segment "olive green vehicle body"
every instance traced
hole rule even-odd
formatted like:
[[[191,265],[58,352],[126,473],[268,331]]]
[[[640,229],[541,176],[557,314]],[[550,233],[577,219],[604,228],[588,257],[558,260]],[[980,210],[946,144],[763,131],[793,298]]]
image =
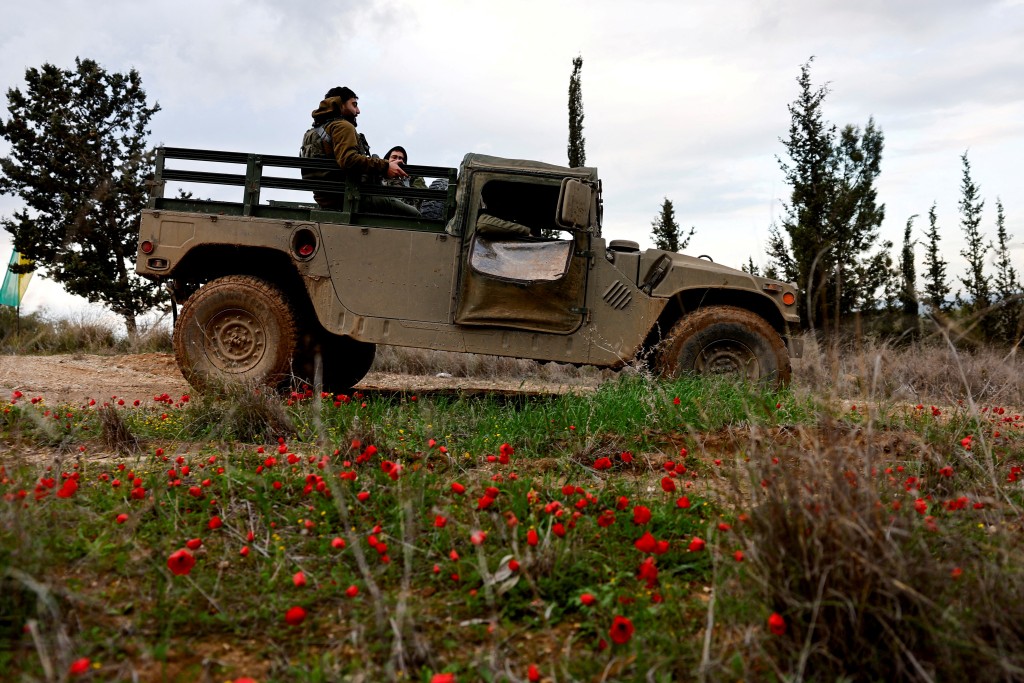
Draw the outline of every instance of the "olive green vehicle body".
[[[312,190],[326,183],[268,176],[263,169],[273,166],[298,168],[325,163],[321,160],[160,148],[151,201],[140,221],[137,273],[166,285],[177,304],[217,277],[244,274],[264,279],[283,290],[300,323],[315,319],[326,332],[370,343],[614,367],[649,353],[680,318],[703,306],[728,305],[754,312],[770,324],[787,345],[790,356],[800,356],[796,305],[782,303],[798,294],[793,285],[759,277],[700,258],[606,240],[602,236],[600,182],[595,168],[568,168],[544,163],[468,154],[459,169],[409,166],[410,174],[448,179],[448,190],[423,190],[344,183],[347,199],[344,211],[320,210],[314,203],[260,202],[261,189]],[[441,220],[363,214],[358,211],[359,198],[369,193],[443,204]],[[223,184],[243,187],[242,203],[163,197],[166,182]],[[168,159],[245,164],[246,174],[171,170]],[[484,216],[496,216],[500,225],[531,229],[532,237],[486,229]],[[561,228],[562,239],[544,239],[540,233]],[[555,222],[573,212],[575,223]]]

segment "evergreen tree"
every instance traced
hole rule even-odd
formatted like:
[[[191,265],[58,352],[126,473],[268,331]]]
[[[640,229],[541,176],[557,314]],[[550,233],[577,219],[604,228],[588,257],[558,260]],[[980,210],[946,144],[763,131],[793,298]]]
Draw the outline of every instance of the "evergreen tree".
[[[577,56],[573,61],[573,70],[570,78],[568,103],[569,115],[568,164],[573,168],[586,166],[585,140],[583,134],[584,112],[580,77],[583,63],[582,56]]]
[[[963,168],[960,205],[961,227],[965,236],[966,246],[960,253],[967,261],[967,270],[964,277],[959,278],[965,288],[964,297],[958,297],[959,302],[969,312],[978,312],[987,309],[991,303],[991,279],[984,272],[984,264],[986,256],[991,247],[991,243],[986,243],[980,230],[984,201],[980,196],[980,189],[972,179],[970,164],[966,152],[961,157]]]
[[[912,240],[912,232],[913,222],[917,215],[913,215],[908,218],[905,228],[903,244],[899,261],[899,273],[900,279],[899,302],[904,315],[916,317],[919,315],[919,306],[916,285],[916,272],[914,252],[914,246],[917,240]]]
[[[891,256],[892,242],[883,242],[874,254],[867,253],[876,245],[879,235],[879,228],[884,218],[884,205],[878,205],[875,183],[880,172],[881,153],[884,146],[882,133],[876,126],[872,117],[862,131],[854,125],[846,125],[841,131],[837,146],[834,151],[835,177],[831,223],[834,248],[831,253],[835,261],[835,320],[854,310],[871,310],[877,307],[877,293],[891,284],[893,265]]]
[[[748,262],[740,267],[743,271],[755,276],[759,276],[761,275],[759,267],[753,262],[752,256],[748,256]]]
[[[844,267],[837,263],[836,269],[850,285],[842,292],[839,300],[843,301],[849,296],[851,300],[848,308],[841,310],[840,315],[852,311],[895,310],[898,305],[901,286],[898,271],[892,258],[893,242],[886,240],[881,243],[878,251],[871,255],[856,261],[851,267]]]
[[[864,130],[848,124],[839,132],[824,120],[822,106],[829,91],[827,85],[813,88],[810,76],[811,59],[802,66],[797,82],[800,90],[797,99],[788,106],[791,122],[788,139],[782,140],[790,160],[778,162],[791,188],[790,201],[785,205],[781,231],[775,224],[770,229],[768,251],[773,266],[809,296],[798,300],[802,320],[827,330],[830,321],[837,330],[841,315],[863,308],[874,308],[876,294],[890,278],[891,266],[885,264],[887,253],[866,253],[876,245],[879,227],[884,217],[884,205],[878,205],[874,184],[879,174],[884,137],[871,118]]]
[[[1006,231],[1004,207],[998,197],[996,203],[996,217],[997,235],[995,247],[995,261],[996,271],[993,282],[995,298],[1000,304],[1000,308],[996,315],[995,332],[1000,339],[1015,344],[1021,337],[1024,330],[1024,296],[1018,274],[1012,264],[1009,247],[1012,236]]]
[[[656,219],[652,223],[652,235],[654,239],[656,248],[668,251],[679,252],[686,248],[695,232],[695,228],[692,227],[688,234],[684,235],[676,221],[673,203],[666,197],[662,205],[661,211]]]
[[[924,262],[925,268],[924,302],[928,305],[931,314],[948,311],[949,307],[948,299],[951,289],[946,278],[946,268],[948,263],[942,258],[939,247],[940,237],[937,225],[936,204],[934,202],[928,213],[929,228],[926,234],[927,242]]]
[[[152,166],[152,154],[145,148],[149,122],[160,106],[148,106],[139,74],[133,69],[128,74],[109,73],[92,60],[76,59],[76,70],[62,70],[50,64],[26,70],[25,92],[13,87],[7,91],[9,120],[0,120],[0,134],[10,145],[10,156],[0,159],[0,193],[19,197],[27,206],[0,220],[0,225],[13,236],[13,246],[47,276],[64,286],[68,292],[105,305],[124,318],[129,334],[136,333],[135,316],[152,309],[162,297],[153,285],[134,274],[138,220],[147,200],[145,179]]]

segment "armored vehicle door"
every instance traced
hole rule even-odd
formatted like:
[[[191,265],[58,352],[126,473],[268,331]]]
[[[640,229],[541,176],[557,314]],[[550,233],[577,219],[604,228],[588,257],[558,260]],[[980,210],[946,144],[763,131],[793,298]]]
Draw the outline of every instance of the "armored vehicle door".
[[[554,174],[491,172],[482,171],[474,174],[466,199],[461,274],[455,320],[459,325],[490,326],[560,334],[572,334],[585,320],[584,306],[589,265],[590,237],[589,227],[592,199],[589,188],[578,179]],[[579,225],[567,225],[574,216]],[[573,185],[567,193],[567,182]]]

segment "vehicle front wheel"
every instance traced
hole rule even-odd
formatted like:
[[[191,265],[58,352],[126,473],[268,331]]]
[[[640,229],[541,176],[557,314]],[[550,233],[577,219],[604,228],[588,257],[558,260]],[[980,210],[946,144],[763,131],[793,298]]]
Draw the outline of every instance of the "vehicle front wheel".
[[[662,344],[657,359],[657,369],[664,376],[674,377],[686,374],[711,375],[730,375],[753,382],[759,382],[780,388],[788,384],[791,378],[791,363],[785,344],[774,328],[764,319],[752,312],[732,306],[709,306],[687,314],[675,324]]]
[[[235,275],[216,279],[197,290],[184,304],[174,329],[173,342],[177,362],[186,380],[198,390],[234,385],[266,384],[276,386],[287,380],[297,338],[294,315],[283,293],[273,285],[256,277]]]

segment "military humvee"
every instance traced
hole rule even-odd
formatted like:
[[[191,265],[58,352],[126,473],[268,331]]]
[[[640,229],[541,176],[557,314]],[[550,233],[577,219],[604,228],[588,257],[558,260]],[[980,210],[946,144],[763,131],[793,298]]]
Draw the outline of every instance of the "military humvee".
[[[459,169],[408,165],[410,175],[448,180],[446,190],[393,187],[350,180],[345,183],[267,175],[264,168],[313,169],[338,168],[330,160],[160,147],[148,208],[142,212],[136,272],[167,287],[175,304],[174,349],[182,374],[197,389],[224,383],[278,383],[296,379],[339,392],[358,382],[372,365],[376,343],[617,368],[638,358],[663,375],[733,373],[745,379],[783,385],[791,378],[790,356],[800,356],[795,285],[754,276],[701,258],[657,250],[641,251],[635,242],[603,239],[601,183],[596,170],[468,153]],[[373,194],[440,206],[439,219],[375,215],[360,210],[360,199]],[[227,184],[243,188],[241,202],[164,197],[166,182]],[[261,190],[273,189],[345,193],[343,210],[322,210],[313,202],[260,201]],[[225,163],[245,168],[244,173],[222,172]]]

